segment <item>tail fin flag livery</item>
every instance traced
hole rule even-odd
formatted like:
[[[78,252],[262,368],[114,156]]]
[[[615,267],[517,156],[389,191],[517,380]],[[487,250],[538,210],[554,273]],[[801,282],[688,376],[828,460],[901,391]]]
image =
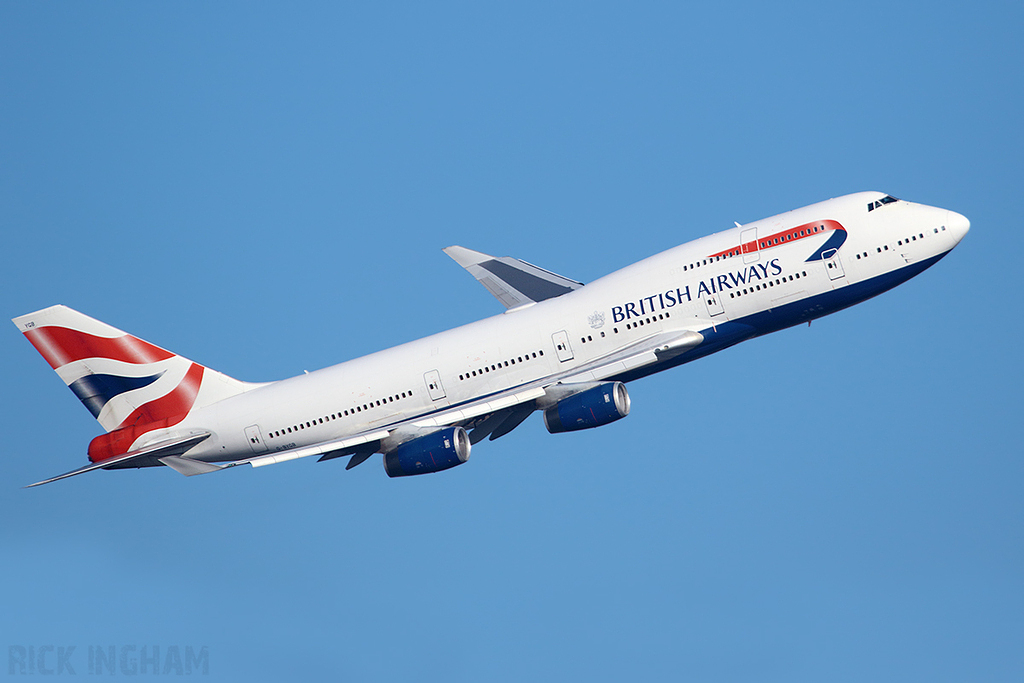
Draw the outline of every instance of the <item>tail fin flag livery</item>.
[[[93,441],[89,449],[90,460],[95,463],[125,454],[144,435],[155,430],[165,430],[183,421],[191,410],[244,392],[249,386],[62,305],[57,305],[14,319],[14,323],[100,424],[107,433]]]
[[[670,249],[584,285],[511,257],[498,258],[458,246],[444,251],[472,274],[508,309],[499,315],[297,377],[261,384],[241,382],[60,304],[12,320],[105,430],[87,448],[90,464],[39,484],[94,470],[166,466],[189,477],[244,464],[259,467],[318,454],[325,463],[349,455],[348,470],[377,453],[384,453],[384,470],[392,477],[439,472],[468,462],[472,445],[506,436],[539,409],[549,433],[563,433],[605,425],[628,416],[631,404],[624,383],[693,361],[747,340],[820,318],[878,295],[918,275],[946,256],[970,230],[969,220],[954,211],[904,201],[878,192],[863,192],[829,200],[719,232]]]

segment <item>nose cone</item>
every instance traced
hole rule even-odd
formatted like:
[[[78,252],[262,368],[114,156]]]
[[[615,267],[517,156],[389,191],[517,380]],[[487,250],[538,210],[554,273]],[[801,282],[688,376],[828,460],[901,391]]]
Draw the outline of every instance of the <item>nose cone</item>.
[[[953,236],[958,244],[967,233],[970,227],[970,221],[964,216],[958,213],[952,211],[948,211],[946,221],[947,228],[951,231]]]

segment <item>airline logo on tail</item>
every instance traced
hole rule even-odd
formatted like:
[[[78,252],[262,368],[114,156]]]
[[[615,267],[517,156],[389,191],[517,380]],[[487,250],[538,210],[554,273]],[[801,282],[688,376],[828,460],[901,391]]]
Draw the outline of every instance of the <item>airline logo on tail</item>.
[[[108,432],[130,426],[137,427],[153,423],[153,428],[175,425],[183,419],[195,404],[205,370],[203,366],[63,306],[57,306],[14,320],[27,338],[85,406]],[[148,431],[144,427],[136,433]]]

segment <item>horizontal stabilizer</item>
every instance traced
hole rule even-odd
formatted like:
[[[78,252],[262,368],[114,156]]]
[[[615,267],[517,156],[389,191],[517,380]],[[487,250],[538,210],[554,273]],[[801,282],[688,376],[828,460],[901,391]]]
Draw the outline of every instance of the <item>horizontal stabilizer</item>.
[[[494,296],[508,309],[511,309],[557,297],[582,287],[582,283],[566,278],[518,259],[507,257],[495,257],[459,246],[450,246],[443,251],[470,273]]]
[[[154,458],[162,461],[171,457],[180,455],[210,436],[210,432],[203,432],[161,442],[133,451],[88,465],[73,471],[45,480],[31,484],[24,488],[30,488],[91,471],[115,466],[130,467],[131,461]],[[178,467],[174,467],[177,471],[181,471]],[[199,461],[189,461],[195,463]],[[191,472],[195,474],[200,472]]]

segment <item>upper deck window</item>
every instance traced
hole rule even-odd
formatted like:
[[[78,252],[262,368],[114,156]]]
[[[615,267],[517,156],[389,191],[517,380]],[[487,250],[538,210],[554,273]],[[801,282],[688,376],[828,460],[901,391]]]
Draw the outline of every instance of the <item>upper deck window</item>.
[[[869,212],[884,205],[894,203],[898,201],[898,198],[888,195],[877,201],[871,202],[867,204],[867,209]]]

